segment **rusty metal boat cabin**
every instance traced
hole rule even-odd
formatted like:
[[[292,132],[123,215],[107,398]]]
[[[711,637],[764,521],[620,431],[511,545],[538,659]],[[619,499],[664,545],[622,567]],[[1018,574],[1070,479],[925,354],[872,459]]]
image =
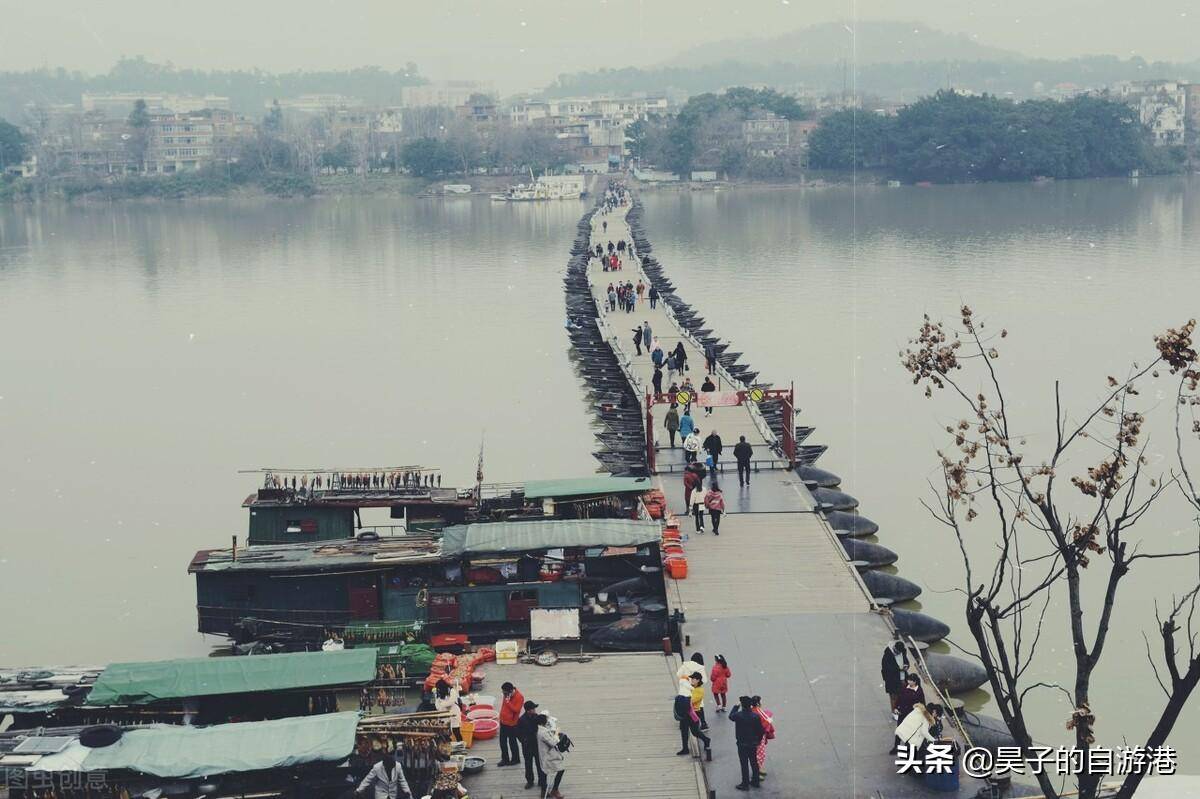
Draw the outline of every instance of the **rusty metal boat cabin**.
[[[631,584],[650,604],[663,598],[658,524],[649,518],[639,496],[651,487],[646,479],[591,477],[574,480],[534,481],[522,485],[477,487],[473,491],[405,486],[398,491],[389,479],[375,487],[303,491],[305,485],[263,488],[243,504],[250,510],[249,547],[198,551],[188,568],[196,576],[199,631],[231,638],[237,644],[266,641],[307,649],[334,633],[376,622],[429,633],[465,633],[476,639],[529,635],[530,611],[535,608],[578,608],[583,632],[619,619],[617,596],[600,601],[612,584]],[[360,510],[366,507],[387,507],[404,525],[361,526]]]

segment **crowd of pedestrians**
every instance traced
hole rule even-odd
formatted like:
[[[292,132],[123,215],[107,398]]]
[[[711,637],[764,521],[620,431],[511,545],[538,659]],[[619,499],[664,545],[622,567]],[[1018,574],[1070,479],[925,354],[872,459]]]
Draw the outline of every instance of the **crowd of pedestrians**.
[[[573,745],[571,739],[559,729],[557,720],[539,708],[538,703],[527,699],[513,683],[507,681],[501,686],[502,696],[498,710],[500,757],[496,767],[524,766],[525,790],[538,786],[540,797],[552,799],[565,799],[560,790],[566,769],[567,755]],[[451,711],[451,729],[455,740],[462,740],[461,731],[463,709],[457,689],[440,679],[435,688],[433,704],[436,709]]]
[[[708,735],[710,728],[705,715],[706,692],[705,683],[709,685],[716,713],[726,713],[734,726],[734,735],[741,777],[735,788],[741,791],[759,787],[766,774],[765,766],[768,742],[775,738],[774,716],[764,708],[760,696],[740,696],[733,710],[728,710],[727,697],[729,682],[734,675],[725,657],[718,654],[711,669],[706,676],[703,653],[696,652],[679,666],[676,675],[680,685],[673,701],[673,712],[680,731],[681,747],[677,755],[691,755],[690,739],[695,739],[701,746],[706,760],[713,760],[712,738]]]
[[[937,703],[927,703],[919,675],[912,668],[903,642],[896,641],[893,645],[884,650],[881,662],[881,675],[890,701],[892,720],[895,725],[894,742],[889,754],[895,755],[901,745],[908,747],[915,760],[923,759],[929,744],[942,740],[944,707]]]

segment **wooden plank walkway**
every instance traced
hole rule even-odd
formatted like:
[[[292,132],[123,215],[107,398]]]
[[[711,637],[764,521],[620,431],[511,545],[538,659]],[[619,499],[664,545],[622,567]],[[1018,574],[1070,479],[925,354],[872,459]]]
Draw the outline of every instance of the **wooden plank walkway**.
[[[697,391],[704,382],[706,365],[702,346],[677,324],[669,307],[661,300],[653,310],[646,298],[638,302],[634,311],[608,310],[606,297],[608,285],[621,281],[637,285],[640,279],[649,288],[650,280],[641,269],[639,261],[626,253],[622,257],[622,270],[605,272],[599,259],[591,259],[588,268],[588,278],[599,313],[601,328],[637,383],[639,393],[643,395],[652,389],[653,364],[646,347],[639,356],[633,342],[633,329],[647,322],[666,354],[682,341],[687,355],[688,375]],[[759,427],[749,406],[716,407],[710,416],[697,406],[693,405],[693,416],[702,439],[715,429],[721,436],[725,450],[724,457],[733,463],[732,448],[742,434],[754,448],[754,458],[768,461],[776,458]],[[625,209],[617,209],[607,214],[598,213],[593,216],[592,245],[632,241],[632,234],[625,220]],[[681,467],[684,459],[682,448],[669,449],[669,439],[662,421],[668,408],[664,405],[654,408],[656,440],[660,471],[669,466]],[[732,381],[723,369],[719,368],[713,379],[718,391],[737,390],[744,387]],[[665,367],[663,373],[664,392],[671,384]],[[680,292],[687,300],[688,292]]]
[[[736,513],[723,516],[720,535],[690,533],[686,549],[689,565],[688,579],[667,581],[670,608],[683,611],[689,622],[703,619],[807,613],[867,612],[870,607],[836,543],[832,547],[822,526],[815,515],[803,513]],[[685,520],[680,529],[691,531],[691,525]]]
[[[704,799],[703,776],[697,759],[675,756],[678,745],[678,727],[672,716],[671,701],[675,691],[674,673],[679,661],[659,653],[601,654],[587,663],[561,662],[551,668],[527,664],[487,665],[484,693],[499,695],[499,686],[506,681],[514,683],[527,699],[539,703],[539,710],[557,718],[560,728],[572,738],[574,745],[566,760],[566,771],[560,791],[571,799]],[[499,757],[498,738],[476,743],[471,751],[486,758],[489,765],[478,775],[467,778],[465,785],[473,799],[493,799],[537,796],[537,790],[524,791],[524,767],[496,768]]]

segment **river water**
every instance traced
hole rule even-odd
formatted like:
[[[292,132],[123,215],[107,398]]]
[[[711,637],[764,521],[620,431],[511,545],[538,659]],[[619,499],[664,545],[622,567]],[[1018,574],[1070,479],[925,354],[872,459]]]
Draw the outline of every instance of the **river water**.
[[[487,481],[583,474],[595,468],[589,416],[564,342],[561,277],[582,204],[500,205],[477,199],[360,198],[0,208],[0,601],[8,611],[0,663],[81,663],[203,654],[214,642],[195,634],[193,586],[185,567],[196,549],[223,546],[246,530],[242,500],[256,481],[238,470],[265,466],[360,467],[422,463],[443,468],[445,485],[471,483],[481,442]],[[1173,179],[927,188],[646,192],[647,232],[680,291],[773,383],[795,380],[802,421],[818,428],[810,441],[831,446],[818,465],[836,472],[881,529],[878,541],[900,553],[899,572],[926,589],[919,606],[950,623],[960,644],[971,643],[961,620],[961,561],[954,539],[922,509],[947,424],[960,415],[947,398],[925,400],[896,359],[924,313],[951,320],[966,301],[995,328],[1008,328],[999,362],[1034,453],[1046,443],[1053,379],[1062,379],[1067,407],[1081,409],[1103,391],[1103,378],[1152,355],[1152,335],[1200,311],[1200,180]],[[1156,562],[1128,579],[1093,697],[1103,743],[1139,742],[1151,725],[1161,696],[1145,656],[1141,632],[1153,633],[1154,602],[1193,585],[1196,565]],[[1168,504],[1146,524],[1147,547],[1184,548],[1196,542],[1196,524],[1180,503]],[[1066,636],[1052,607],[1038,673],[1067,680]],[[1200,709],[1191,708],[1175,729],[1184,771],[1200,772]],[[1032,711],[1042,740],[1062,741],[1068,707],[1047,691]],[[1156,427],[1151,463],[1161,469],[1174,444]],[[990,528],[980,527],[969,551],[986,556]],[[1171,405],[1152,392],[1147,401],[1161,416]]]

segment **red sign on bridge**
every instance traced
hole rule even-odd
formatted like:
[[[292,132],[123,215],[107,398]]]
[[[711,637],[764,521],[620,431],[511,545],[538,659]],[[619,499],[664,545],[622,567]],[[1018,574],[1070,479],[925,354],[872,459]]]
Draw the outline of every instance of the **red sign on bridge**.
[[[738,406],[748,403],[757,404],[769,399],[779,399],[783,405],[783,448],[790,468],[794,468],[796,461],[796,447],[794,421],[794,385],[786,389],[771,389],[755,388],[733,391],[696,392],[680,391],[673,393],[646,393],[646,433],[647,463],[651,473],[656,472],[656,456],[654,440],[653,407],[660,404],[677,405],[686,405],[694,403],[700,407],[723,407]]]

